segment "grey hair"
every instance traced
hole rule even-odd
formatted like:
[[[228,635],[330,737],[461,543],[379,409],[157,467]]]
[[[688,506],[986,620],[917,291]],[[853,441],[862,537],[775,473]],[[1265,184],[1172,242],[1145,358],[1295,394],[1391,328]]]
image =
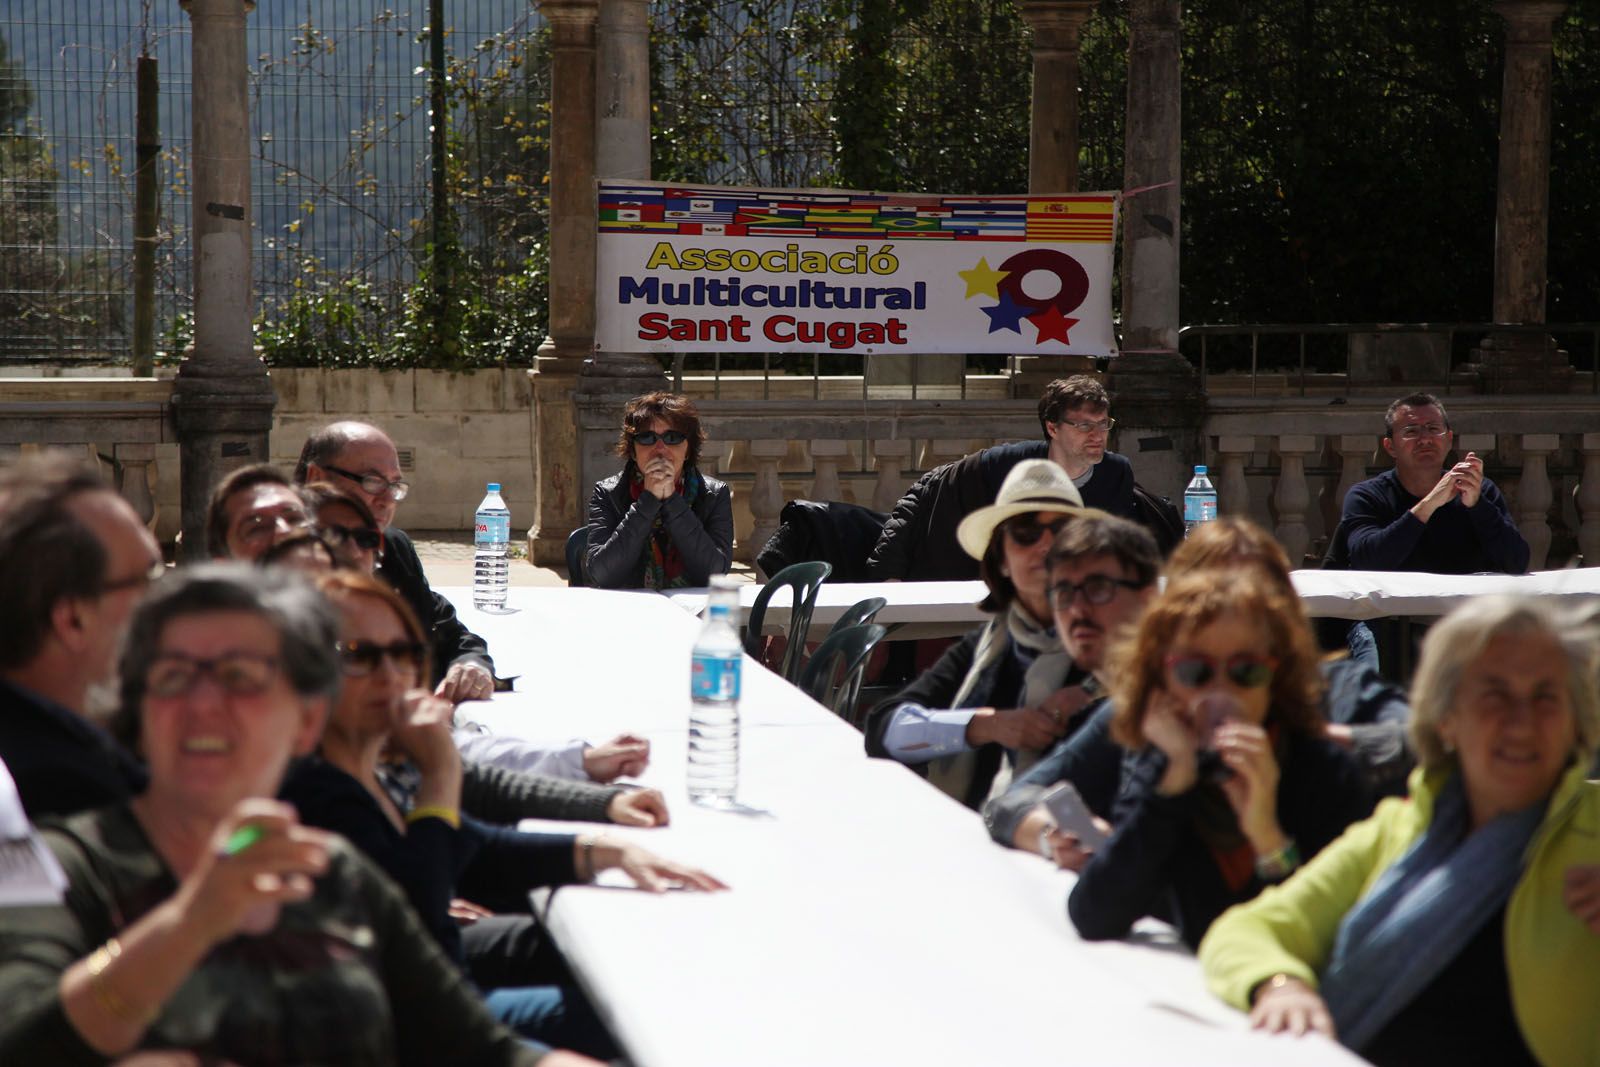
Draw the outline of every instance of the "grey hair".
[[[1433,626],[1423,642],[1421,658],[1412,683],[1410,739],[1420,764],[1431,771],[1448,765],[1453,759],[1444,746],[1439,727],[1453,713],[1462,678],[1468,665],[1482,655],[1494,638],[1507,635],[1542,634],[1558,644],[1566,660],[1566,683],[1576,729],[1578,758],[1588,766],[1600,744],[1600,679],[1596,678],[1600,659],[1600,631],[1595,628],[1596,612],[1564,609],[1532,596],[1496,595],[1474,599]]]
[[[145,693],[145,668],[155,658],[164,629],[174,620],[193,615],[240,611],[260,616],[272,625],[280,640],[279,662],[284,676],[299,697],[337,699],[341,677],[337,646],[340,625],[333,608],[303,575],[280,568],[262,568],[242,563],[209,563],[183,567],[156,583],[132,616],[120,660],[120,699],[113,733],[130,743],[137,738],[140,709]]]
[[[308,480],[308,471],[311,464],[324,467],[345,450],[349,445],[363,436],[365,431],[378,431],[372,425],[348,420],[330,424],[312,433],[304,443],[292,475],[293,482],[297,485],[304,485]]]

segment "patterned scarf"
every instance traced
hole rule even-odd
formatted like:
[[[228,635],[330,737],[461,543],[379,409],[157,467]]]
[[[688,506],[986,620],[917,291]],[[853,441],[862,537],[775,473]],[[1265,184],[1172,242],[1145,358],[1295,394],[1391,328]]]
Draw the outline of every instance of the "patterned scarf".
[[[688,582],[684,574],[684,562],[677,546],[672,543],[665,526],[665,509],[658,509],[652,525],[649,540],[650,554],[645,567],[644,588],[662,590],[687,586]],[[705,490],[704,480],[695,466],[685,466],[675,488],[691,508]],[[637,503],[644,491],[642,473],[638,467],[630,462],[631,476],[629,482],[631,499]]]
[[[1501,815],[1471,833],[1468,802],[1458,771],[1440,792],[1428,828],[1407,853],[1386,870],[1341,922],[1327,969],[1321,979],[1321,991],[1343,1044],[1359,1052],[1458,955],[1475,933],[1506,903],[1522,874],[1526,849],[1548,807],[1538,803],[1521,812]]]

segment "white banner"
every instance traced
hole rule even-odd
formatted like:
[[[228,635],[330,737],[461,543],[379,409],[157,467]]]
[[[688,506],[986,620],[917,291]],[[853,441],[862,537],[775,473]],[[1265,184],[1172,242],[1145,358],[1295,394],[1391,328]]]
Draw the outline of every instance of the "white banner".
[[[1110,286],[1118,193],[1092,193],[1063,196],[954,196],[676,186],[656,183],[601,181],[599,191],[596,343],[600,350],[622,352],[782,352],[1078,354],[1115,355]]]

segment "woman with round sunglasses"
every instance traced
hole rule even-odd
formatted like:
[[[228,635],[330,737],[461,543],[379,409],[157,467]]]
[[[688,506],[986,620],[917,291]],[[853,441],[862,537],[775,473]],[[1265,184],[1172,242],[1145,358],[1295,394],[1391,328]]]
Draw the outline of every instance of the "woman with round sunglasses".
[[[383,553],[384,542],[381,528],[367,503],[357,495],[345,492],[327,482],[315,482],[299,487],[299,492],[313,521],[316,531],[332,548],[340,564],[362,574],[373,573]]]
[[[1216,915],[1285,877],[1372,808],[1368,787],[1355,760],[1324,736],[1317,651],[1299,599],[1245,571],[1231,573],[1226,581],[1204,570],[1177,577],[1142,617],[1136,632],[1112,651],[1112,737],[1129,751],[1111,821],[1116,830],[1086,863],[1068,901],[1069,916],[1086,939],[1121,938],[1144,915],[1170,919],[1187,945],[1196,946]]]
[[[498,1023],[422,927],[395,886],[339,837],[301,824],[293,808],[274,799],[288,761],[313,747],[339,685],[336,622],[326,604],[299,575],[226,563],[182,568],[153,588],[132,617],[121,660],[121,716],[149,766],[149,786],[130,802],[73,816],[44,832],[70,883],[59,906],[0,909],[0,1057],[5,1064],[101,1063],[144,1050],[191,1054],[203,1061],[282,1067],[313,1063],[384,1067],[446,1063],[529,1065],[541,1057]],[[552,1054],[544,1063],[593,1063],[567,1054]]]
[[[586,583],[603,588],[660,590],[688,586],[707,586],[711,577],[729,571],[734,530],[729,486],[703,474],[696,465],[705,437],[694,402],[684,396],[658,391],[631,399],[624,409],[622,429],[616,451],[626,460],[622,472],[595,484],[588,509],[588,540],[583,566]]]
[[[308,824],[341,833],[397,881],[439,944],[485,987],[491,1012],[527,1037],[605,1057],[615,1053],[606,1034],[575,990],[556,987],[567,978],[561,960],[540,939],[528,910],[528,889],[585,880],[607,868],[620,867],[644,888],[721,889],[721,883],[702,872],[661,860],[640,847],[587,834],[529,834],[474,818],[463,806],[463,768],[450,733],[451,704],[418,687],[426,674],[427,649],[420,626],[396,592],[374,578],[343,572],[325,576],[318,584],[338,612],[344,683],[315,755],[294,770],[282,792]],[[477,918],[462,928],[460,917]]]
[[[1589,779],[1600,734],[1600,697],[1595,680],[1600,641],[1591,619],[1535,598],[1501,596],[1476,599],[1436,624],[1426,636],[1413,686],[1412,740],[1419,759],[1408,798],[1384,799],[1370,818],[1353,827],[1286,883],[1219,917],[1199,952],[1209,986],[1266,1031],[1332,1036],[1378,1067],[1420,1064],[1494,1064],[1498,1067],[1589,1067],[1600,1062],[1600,833],[1600,783]]]

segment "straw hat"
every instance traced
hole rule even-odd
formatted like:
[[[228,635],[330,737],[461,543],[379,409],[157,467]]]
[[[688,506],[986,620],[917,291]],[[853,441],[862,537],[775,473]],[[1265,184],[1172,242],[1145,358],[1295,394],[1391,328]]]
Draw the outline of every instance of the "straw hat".
[[[994,504],[975,510],[963,518],[957,528],[957,539],[964,551],[975,559],[982,559],[997,526],[1014,516],[1039,512],[1056,512],[1076,515],[1088,512],[1074,483],[1061,466],[1049,459],[1029,459],[1019,463],[1009,472],[1000,489]]]

